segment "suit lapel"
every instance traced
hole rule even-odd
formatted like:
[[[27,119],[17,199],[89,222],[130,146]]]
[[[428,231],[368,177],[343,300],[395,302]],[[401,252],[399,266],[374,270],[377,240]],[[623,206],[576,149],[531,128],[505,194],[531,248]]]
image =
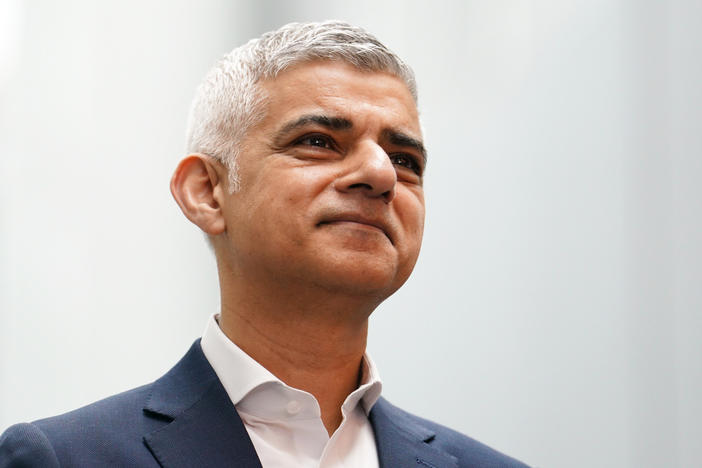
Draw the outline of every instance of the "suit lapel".
[[[401,411],[394,407],[384,399],[380,398],[373,407],[369,416],[375,435],[380,468],[403,468],[407,467],[430,468],[457,468],[457,459],[451,455],[430,445],[435,436],[433,431],[409,419]]]
[[[152,392],[144,408],[145,416],[155,418],[164,422],[164,426],[144,436],[144,442],[163,468],[216,467],[261,468],[261,464],[243,423],[216,375],[204,356],[198,339],[180,362],[164,376],[153,384]],[[457,461],[455,457],[430,445],[435,435],[433,431],[411,419],[381,397],[373,407],[369,417],[374,430],[379,460],[381,468],[457,468]]]
[[[153,384],[153,389],[144,410],[147,416],[164,420],[167,424],[144,437],[144,441],[154,456],[164,468],[197,467],[226,467],[261,468],[261,464],[246,430],[235,408],[203,354],[198,339],[182,360],[167,374]]]

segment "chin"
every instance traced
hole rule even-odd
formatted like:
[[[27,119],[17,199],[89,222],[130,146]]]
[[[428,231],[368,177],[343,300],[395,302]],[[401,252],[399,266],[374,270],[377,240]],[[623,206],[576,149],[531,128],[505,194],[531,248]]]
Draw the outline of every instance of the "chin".
[[[410,274],[400,275],[396,265],[390,262],[383,262],[376,258],[375,261],[365,262],[357,258],[346,264],[335,264],[324,276],[327,287],[337,293],[344,292],[350,295],[354,295],[373,298],[379,303],[394,293],[407,279]]]

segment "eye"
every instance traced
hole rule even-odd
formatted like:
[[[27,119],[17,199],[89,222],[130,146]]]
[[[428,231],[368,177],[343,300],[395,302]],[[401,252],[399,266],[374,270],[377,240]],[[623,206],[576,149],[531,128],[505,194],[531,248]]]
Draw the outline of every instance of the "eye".
[[[333,145],[332,140],[328,137],[324,135],[316,134],[311,135],[307,135],[297,140],[295,143],[299,145],[316,147],[328,149],[332,149]]]
[[[397,153],[389,155],[389,157],[393,164],[399,166],[406,168],[414,172],[415,174],[420,175],[422,174],[422,168],[414,156],[404,153]]]

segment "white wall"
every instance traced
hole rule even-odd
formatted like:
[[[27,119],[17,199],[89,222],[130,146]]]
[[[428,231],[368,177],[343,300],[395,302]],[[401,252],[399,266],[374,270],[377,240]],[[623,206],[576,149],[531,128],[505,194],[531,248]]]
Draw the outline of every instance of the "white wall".
[[[1,1],[0,6],[0,428],[67,410],[158,377],[179,358],[218,305],[215,265],[200,234],[181,216],[167,189],[170,173],[182,155],[185,115],[196,84],[219,56],[249,38],[292,20],[345,19],[369,28],[415,67],[420,87],[420,100],[431,158],[426,184],[428,211],[425,245],[413,278],[373,316],[370,347],[384,378],[386,395],[401,406],[454,427],[527,462],[545,467],[689,467],[702,465],[702,402],[702,219],[702,5],[693,1],[532,0],[425,2],[362,0],[354,3],[209,0],[196,2]]]

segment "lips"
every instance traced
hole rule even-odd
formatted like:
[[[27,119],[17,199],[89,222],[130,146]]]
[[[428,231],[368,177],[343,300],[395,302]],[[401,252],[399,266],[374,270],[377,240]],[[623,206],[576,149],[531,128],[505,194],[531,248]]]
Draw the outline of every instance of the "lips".
[[[316,224],[317,226],[347,223],[352,223],[379,230],[384,233],[389,240],[394,245],[392,230],[389,223],[382,219],[374,217],[370,217],[357,213],[340,213],[329,216],[323,217],[322,221]]]

